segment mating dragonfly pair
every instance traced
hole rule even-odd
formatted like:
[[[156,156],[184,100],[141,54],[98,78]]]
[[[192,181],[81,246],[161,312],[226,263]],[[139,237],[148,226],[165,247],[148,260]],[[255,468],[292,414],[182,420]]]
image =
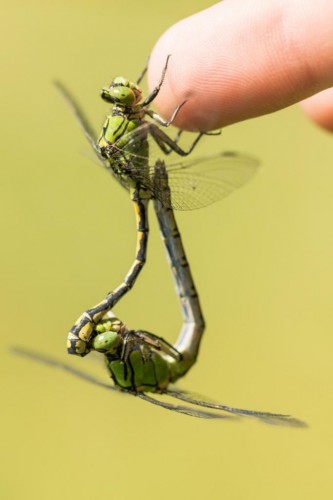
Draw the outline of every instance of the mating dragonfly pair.
[[[83,356],[94,350],[105,355],[106,365],[115,384],[113,389],[127,392],[170,410],[201,418],[226,418],[225,413],[214,412],[186,406],[175,405],[151,396],[146,393],[165,394],[196,406],[256,418],[273,423],[284,423],[290,425],[301,425],[300,421],[286,415],[240,409],[210,402],[205,398],[169,386],[185,375],[196,361],[205,325],[198,296],[174,215],[173,209],[187,210],[203,207],[223,198],[247,182],[257,170],[258,162],[253,158],[236,153],[223,153],[212,157],[166,164],[165,159],[171,152],[183,158],[190,154],[205,133],[198,134],[189,149],[185,150],[179,146],[180,130],[174,140],[160,128],[169,126],[185,103],[178,105],[168,122],[148,108],[161,90],[170,56],[167,60],[158,85],[147,98],[143,99],[140,83],[145,73],[146,67],[135,84],[122,77],[115,78],[108,87],[101,90],[101,98],[113,106],[111,113],[107,118],[99,138],[95,141],[92,128],[74,98],[62,84],[56,83],[57,87],[70,105],[88,140],[102,164],[122,186],[128,190],[135,210],[137,233],[137,243],[134,261],[123,282],[102,301],[82,314],[70,331],[68,338],[68,353]],[[183,318],[183,325],[175,345],[170,344],[162,338],[143,330],[131,330],[120,320],[113,315],[112,310],[117,303],[133,286],[145,263],[149,228],[148,223],[148,204],[152,199],[167,256],[173,275],[177,295],[179,299]],[[52,365],[59,365],[56,361],[30,353],[30,355]],[[84,378],[92,379],[65,365],[61,365],[64,369]],[[29,354],[25,351],[17,350],[23,354]]]

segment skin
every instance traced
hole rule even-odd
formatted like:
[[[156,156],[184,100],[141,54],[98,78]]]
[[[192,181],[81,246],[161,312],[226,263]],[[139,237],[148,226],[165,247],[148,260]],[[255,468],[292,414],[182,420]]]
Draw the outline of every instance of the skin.
[[[151,89],[157,84],[168,53],[172,55],[162,90],[154,103],[163,116],[169,117],[180,102],[188,101],[173,123],[181,129],[206,131],[217,129],[236,122],[273,112],[299,102],[306,114],[319,125],[333,133],[333,0],[268,0],[225,0],[209,8],[179,22],[170,28],[162,35],[153,49],[149,63],[148,78]]]

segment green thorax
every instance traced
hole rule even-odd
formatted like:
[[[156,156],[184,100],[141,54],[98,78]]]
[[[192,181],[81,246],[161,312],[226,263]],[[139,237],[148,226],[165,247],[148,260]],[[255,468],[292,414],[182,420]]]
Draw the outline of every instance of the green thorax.
[[[115,384],[125,390],[136,392],[160,392],[167,388],[170,383],[174,383],[188,371],[188,359],[176,360],[170,356],[152,349],[149,345],[139,341],[136,337],[137,332],[133,332],[132,335],[131,345],[125,359],[123,356],[123,343],[121,342],[116,349],[105,353],[105,363]],[[194,364],[191,361],[190,365]]]
[[[174,382],[179,378],[187,371],[183,365],[183,361],[179,361],[166,354],[159,350],[151,346],[162,339],[146,332],[128,330],[125,324],[115,317],[109,312],[95,328],[95,336],[92,342],[91,348],[97,352],[104,353],[106,365],[115,384],[125,390],[135,392],[151,392],[162,391],[168,387],[169,383]],[[146,341],[142,339],[141,332],[148,336]]]
[[[162,356],[158,353],[145,348],[143,344],[134,346],[125,361],[121,360],[120,356],[116,353],[106,353],[105,356],[106,365],[115,384],[123,389],[137,392],[149,391],[153,392],[165,389],[173,379],[173,372],[171,364]]]
[[[111,168],[118,174],[125,172],[130,178],[130,171],[139,168],[148,167],[148,160],[149,150],[146,132],[138,131],[138,128],[144,123],[142,119],[140,110],[132,109],[130,113],[126,113],[126,109],[115,106],[112,111],[112,114],[107,117],[100,136],[96,144],[100,150],[102,155],[109,161]]]
[[[142,124],[142,114],[140,109],[132,108],[128,109],[124,107],[114,106],[110,115],[108,115],[97,144],[101,147],[111,145],[119,142],[119,147],[124,147],[127,141],[123,142],[124,136],[129,133],[132,132]]]

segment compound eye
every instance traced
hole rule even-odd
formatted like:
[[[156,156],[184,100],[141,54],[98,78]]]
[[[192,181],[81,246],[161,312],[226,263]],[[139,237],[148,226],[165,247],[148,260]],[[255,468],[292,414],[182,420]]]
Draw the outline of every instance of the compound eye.
[[[130,106],[135,103],[135,96],[133,92],[130,88],[123,86],[117,86],[113,88],[113,92],[112,93],[113,95],[116,99],[116,101],[126,106]]]
[[[131,89],[122,85],[114,85],[108,88],[103,88],[101,91],[101,97],[106,101],[110,103],[115,104],[126,106],[132,106],[136,101],[136,97]]]
[[[130,87],[130,83],[129,80],[123,77],[119,76],[114,79],[111,84],[110,87],[115,86],[119,86]]]
[[[105,332],[100,334],[95,337],[92,342],[92,347],[97,351],[103,352],[111,350],[117,346],[119,342],[119,338],[117,332],[107,331]]]

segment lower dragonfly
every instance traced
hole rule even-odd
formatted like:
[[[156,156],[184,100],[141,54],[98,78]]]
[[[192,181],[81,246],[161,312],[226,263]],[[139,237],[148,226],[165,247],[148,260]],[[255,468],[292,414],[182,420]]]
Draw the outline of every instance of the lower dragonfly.
[[[289,415],[237,408],[227,405],[214,402],[199,394],[180,389],[170,384],[182,377],[187,370],[183,363],[183,356],[177,349],[162,338],[144,330],[129,330],[125,324],[108,311],[102,319],[95,327],[95,335],[91,345],[91,350],[104,355],[106,365],[115,385],[108,384],[91,375],[81,371],[68,364],[60,362],[56,359],[22,347],[11,347],[13,353],[50,366],[61,369],[84,380],[107,389],[133,395],[150,403],[172,411],[194,417],[205,419],[224,419],[231,418],[231,413],[235,416],[256,419],[264,423],[297,427],[306,427],[306,423]],[[158,394],[180,400],[193,406],[177,405],[157,398]],[[153,396],[146,393],[155,393]]]
[[[13,348],[15,353],[63,370],[87,381],[111,390],[119,391],[134,395],[148,402],[172,411],[194,417],[208,419],[225,419],[229,413],[236,416],[254,418],[265,423],[298,427],[305,427],[305,423],[288,415],[243,409],[213,402],[203,396],[179,389],[171,385],[185,375],[197,358],[204,327],[204,322],[197,293],[187,261],[175,218],[172,209],[165,210],[159,200],[155,200],[154,204],[167,254],[173,273],[178,297],[182,308],[183,324],[178,340],[174,346],[154,334],[144,330],[131,330],[120,320],[109,310],[95,327],[89,349],[104,355],[107,368],[115,385],[112,386],[55,359],[21,348]],[[176,405],[156,398],[146,393],[171,397],[195,406]],[[164,164],[157,163],[157,168],[166,174]]]
[[[258,161],[248,156],[235,153],[222,153],[215,156],[185,162],[181,161],[171,164],[166,164],[163,159],[154,156],[153,150],[157,149],[159,156],[165,156],[173,152],[180,156],[186,156],[191,153],[204,133],[199,133],[187,151],[178,146],[181,130],[173,141],[159,126],[169,127],[184,103],[177,106],[169,121],[166,121],[156,113],[150,110],[149,106],[158,94],[162,86],[170,55],[167,60],[159,83],[149,96],[141,102],[143,98],[139,84],[145,73],[146,67],[135,84],[123,77],[116,77],[107,88],[102,88],[101,97],[107,102],[113,104],[112,112],[107,118],[97,142],[93,130],[77,102],[67,89],[57,81],[56,85],[71,107],[93,149],[102,164],[122,186],[128,189],[134,206],[137,225],[137,245],[134,263],[120,286],[107,294],[106,298],[82,314],[70,331],[68,338],[68,353],[84,356],[90,352],[96,324],[100,321],[133,286],[145,263],[149,228],[147,211],[149,201],[154,199],[156,212],[163,232],[162,218],[167,222],[173,209],[187,210],[206,206],[223,198],[249,181],[258,168]],[[191,337],[188,333],[188,327],[181,336],[179,350],[184,343],[187,350],[193,344],[192,352],[197,351],[204,327],[202,314],[200,310],[189,322],[195,323],[195,331]],[[178,237],[169,230],[168,237],[170,245],[174,245]],[[180,262],[183,256],[175,254],[175,259]],[[186,295],[196,294],[193,284],[193,289]],[[154,121],[147,121],[148,116]],[[175,284],[180,287],[180,282]]]

